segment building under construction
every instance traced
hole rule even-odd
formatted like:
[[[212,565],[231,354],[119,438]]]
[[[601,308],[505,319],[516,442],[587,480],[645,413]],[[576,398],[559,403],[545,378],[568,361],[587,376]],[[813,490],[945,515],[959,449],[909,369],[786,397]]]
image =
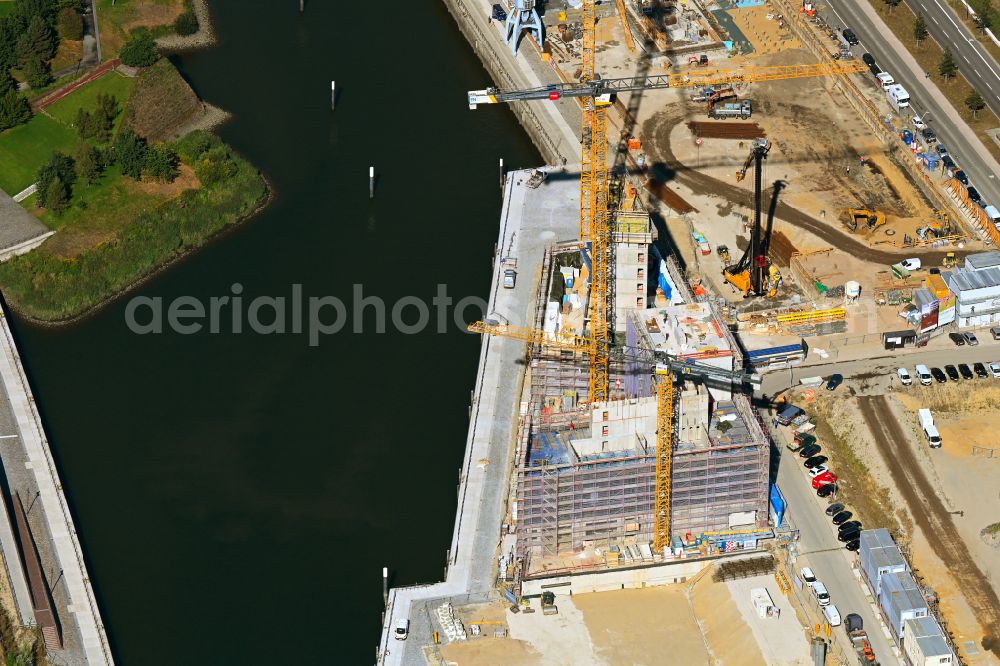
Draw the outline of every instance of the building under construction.
[[[674,383],[670,485],[670,547],[661,553],[652,552],[656,490],[657,402],[652,368],[639,362],[611,364],[610,402],[587,405],[588,368],[586,355],[543,347],[534,348],[530,362],[530,416],[522,423],[515,463],[517,555],[536,561],[589,550],[615,554],[640,545],[654,561],[756,547],[756,538],[767,531],[769,442],[746,395],[690,381]],[[652,281],[656,308],[624,307],[649,303],[620,299],[617,320],[625,320],[625,345],[660,351],[724,368],[743,367],[739,347],[713,307],[696,301],[671,259],[647,262],[657,279]],[[534,327],[550,332],[562,330],[582,331],[586,309],[586,258],[576,242],[552,246],[545,256]]]

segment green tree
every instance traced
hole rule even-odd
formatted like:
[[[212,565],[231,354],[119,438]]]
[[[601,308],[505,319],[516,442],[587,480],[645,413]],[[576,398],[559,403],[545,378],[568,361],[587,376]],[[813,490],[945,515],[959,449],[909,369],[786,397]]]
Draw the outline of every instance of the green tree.
[[[10,73],[8,69],[0,68],[0,94],[8,92],[10,90],[17,90],[17,82]]]
[[[80,40],[83,36],[83,23],[82,16],[77,11],[70,7],[64,7],[58,11],[57,20],[57,30],[60,37],[67,40]]]
[[[44,207],[52,211],[58,216],[65,210],[69,202],[69,198],[70,194],[65,183],[57,175],[48,185],[45,190],[45,203]]]
[[[74,124],[80,137],[84,139],[90,138],[93,133],[93,121],[90,113],[82,108],[78,108]]]
[[[4,18],[0,18],[0,71],[6,71],[17,64],[17,49],[16,47],[23,29],[18,23],[18,17],[15,15],[10,15]]]
[[[104,157],[99,150],[86,141],[81,141],[77,149],[75,156],[75,163],[76,171],[81,181],[89,185],[98,179],[105,168]]]
[[[940,61],[938,67],[939,74],[946,80],[953,76],[957,70],[957,64],[951,51],[952,50],[946,48],[943,53]]]
[[[225,147],[220,146],[206,151],[195,165],[195,172],[198,178],[203,184],[211,186],[235,175],[238,167],[230,157]]]
[[[173,182],[176,178],[178,174],[178,156],[174,151],[164,146],[156,146],[149,148],[146,154],[144,172],[150,176],[162,182]]]
[[[119,163],[123,174],[137,180],[141,179],[146,163],[146,156],[149,149],[146,141],[130,130],[126,128],[117,135],[113,150],[114,159]]]
[[[136,30],[119,52],[119,58],[124,65],[135,67],[147,67],[155,63],[159,56],[154,39],[147,30]]]
[[[37,57],[32,57],[25,65],[23,70],[26,81],[32,89],[40,89],[46,86],[52,81],[50,64]]]
[[[114,122],[120,111],[117,99],[112,95],[104,93],[99,93],[97,97],[97,108],[94,114],[95,120],[99,125],[100,130],[106,135],[110,135]]]
[[[188,9],[177,17],[174,23],[174,29],[177,34],[183,36],[192,35],[198,31],[199,25],[197,17],[193,11]]]
[[[891,13],[894,8],[900,4],[901,0],[884,0],[886,5],[889,7],[889,12]]]
[[[970,5],[975,13],[973,20],[975,24],[983,33],[993,25],[995,16],[995,11],[991,0],[971,0]]]
[[[39,16],[35,16],[30,20],[25,31],[17,41],[17,58],[23,64],[35,58],[45,61],[49,60],[55,55],[56,47],[56,39],[50,26]]]
[[[9,89],[5,92],[0,93],[0,131],[25,123],[32,117],[32,112],[29,104],[26,98],[13,89]]]
[[[25,22],[30,22],[34,17],[39,17],[51,24],[58,6],[54,0],[15,0],[15,13],[23,17]]]
[[[915,18],[913,30],[913,34],[916,41],[918,43],[926,39],[928,35],[928,31],[925,19],[922,13],[918,13]]]
[[[979,91],[973,90],[965,100],[965,104],[972,112],[974,120],[977,116],[978,112],[985,107],[985,102]]]
[[[47,197],[52,182],[58,179],[65,187],[68,202],[76,177],[74,160],[61,152],[56,151],[52,153],[48,161],[40,167],[37,173],[38,195],[39,204],[43,207],[49,208]]]

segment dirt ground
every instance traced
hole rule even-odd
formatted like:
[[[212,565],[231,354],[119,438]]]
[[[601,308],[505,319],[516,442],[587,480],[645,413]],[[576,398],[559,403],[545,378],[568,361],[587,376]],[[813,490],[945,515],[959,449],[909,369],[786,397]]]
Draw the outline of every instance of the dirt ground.
[[[873,432],[879,450],[892,461],[897,488],[924,540],[914,540],[913,565],[918,575],[942,595],[942,609],[952,631],[963,637],[976,636],[977,642],[995,658],[1000,657],[1000,600],[983,571],[973,557],[969,546],[957,528],[949,502],[942,498],[940,484],[926,471],[909,439],[889,398],[881,395],[860,398],[860,411]],[[965,614],[948,595],[955,590],[961,590],[965,601],[982,628],[981,635],[966,624]],[[934,564],[935,557],[944,565],[938,571]]]
[[[769,576],[726,583],[715,583],[710,569],[687,584],[603,592],[557,597],[558,615],[546,616],[540,612],[514,614],[498,606],[461,613],[467,625],[475,618],[502,617],[509,626],[509,638],[475,638],[441,646],[440,653],[448,664],[508,664],[512,666],[557,665],[577,666],[658,665],[723,664],[733,666],[795,665],[808,663],[808,646],[791,606]],[[754,586],[767,586],[775,603],[783,610],[780,618],[759,619],[750,605],[748,589]],[[484,627],[484,636],[492,636],[492,627]]]
[[[781,27],[775,17],[768,20],[767,16],[774,11],[766,5],[753,7],[733,9],[728,11],[735,23],[751,43],[754,49],[754,55],[762,55],[799,47],[799,42],[790,33],[787,28]]]

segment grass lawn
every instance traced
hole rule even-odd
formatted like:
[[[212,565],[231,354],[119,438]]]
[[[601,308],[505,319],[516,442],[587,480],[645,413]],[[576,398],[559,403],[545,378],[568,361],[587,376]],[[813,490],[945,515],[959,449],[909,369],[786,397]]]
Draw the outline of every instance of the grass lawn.
[[[157,29],[163,26],[171,26],[177,16],[184,11],[184,0],[116,0],[96,0],[96,12],[98,17],[102,54],[106,59],[115,57],[131,32],[138,27],[149,28],[155,36],[172,33],[171,29],[163,30]]]
[[[14,11],[15,4],[13,0],[0,0],[0,17],[4,17]]]
[[[18,193],[33,183],[38,169],[55,150],[71,152],[78,139],[73,130],[50,118],[36,114],[27,124],[0,133],[0,188],[12,196]]]
[[[114,238],[115,234],[142,213],[151,210],[164,201],[163,195],[145,190],[133,180],[122,175],[118,164],[113,164],[96,183],[85,185],[79,181],[74,185],[71,205],[59,216],[45,209],[30,207],[31,212],[49,227],[60,232],[45,244],[45,250],[61,257],[75,257],[90,248]]]
[[[910,52],[925,71],[931,73],[931,78],[952,104],[966,123],[970,126],[993,157],[1000,160],[1000,147],[985,131],[999,127],[1000,122],[988,107],[978,112],[977,117],[973,118],[972,113],[964,102],[974,89],[962,75],[958,74],[946,81],[938,73],[938,67],[943,55],[943,50],[932,38],[928,38],[917,44],[913,36],[915,14],[903,3],[890,11],[886,4],[880,0],[870,0],[871,4],[897,37]]]
[[[124,108],[135,79],[124,76],[116,71],[112,71],[85,85],[47,108],[45,112],[68,127],[74,128],[78,108],[91,112],[97,107],[96,97],[101,93],[110,94],[116,98],[120,109]],[[120,122],[124,114],[120,114],[115,122],[115,130]]]

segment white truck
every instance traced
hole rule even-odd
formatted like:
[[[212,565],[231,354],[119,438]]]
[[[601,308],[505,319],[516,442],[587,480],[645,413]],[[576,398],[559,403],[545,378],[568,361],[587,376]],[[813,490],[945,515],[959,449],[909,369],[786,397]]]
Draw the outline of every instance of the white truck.
[[[918,419],[931,448],[940,448],[942,444],[942,439],[934,423],[933,416],[930,409],[924,408],[918,409]]]
[[[887,72],[880,72],[876,77],[880,85],[884,90],[895,83],[893,77]]]
[[[892,84],[885,88],[887,100],[897,113],[902,113],[902,109],[909,106],[909,94],[902,85],[896,84]]]

